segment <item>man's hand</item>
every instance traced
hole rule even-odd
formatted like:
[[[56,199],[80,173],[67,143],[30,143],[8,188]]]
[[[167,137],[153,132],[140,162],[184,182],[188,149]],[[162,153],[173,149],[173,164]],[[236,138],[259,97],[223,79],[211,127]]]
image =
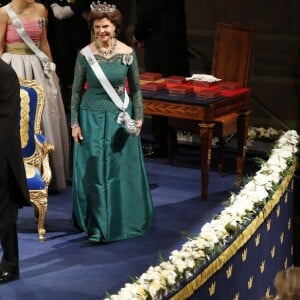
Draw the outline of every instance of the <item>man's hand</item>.
[[[54,4],[51,4],[51,8],[56,19],[63,20],[72,17],[74,15],[74,11],[72,10],[70,6],[60,6],[60,5],[56,3],[52,3]]]

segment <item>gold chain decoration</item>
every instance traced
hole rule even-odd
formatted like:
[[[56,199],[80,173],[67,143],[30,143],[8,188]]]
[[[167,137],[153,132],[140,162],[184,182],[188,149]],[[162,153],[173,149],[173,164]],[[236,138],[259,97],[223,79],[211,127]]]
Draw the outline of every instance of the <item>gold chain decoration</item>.
[[[29,140],[29,123],[30,117],[29,119],[30,105],[29,107],[30,98],[28,94],[24,89],[20,89],[21,104],[20,113],[20,129],[21,143],[21,147],[24,148],[27,144]]]

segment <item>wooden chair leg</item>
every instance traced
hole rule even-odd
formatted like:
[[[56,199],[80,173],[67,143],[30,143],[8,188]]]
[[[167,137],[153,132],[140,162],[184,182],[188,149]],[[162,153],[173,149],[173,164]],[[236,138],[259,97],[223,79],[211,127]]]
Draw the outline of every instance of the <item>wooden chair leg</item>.
[[[217,167],[218,173],[221,177],[223,176],[223,172],[224,156],[225,145],[223,137],[219,137],[219,145],[217,149]]]
[[[169,164],[172,165],[173,165],[174,158],[177,147],[177,133],[175,129],[169,128],[168,131],[168,142],[167,140],[168,148],[168,156]]]
[[[169,131],[168,136],[168,156],[169,164],[172,165],[173,163],[174,152],[172,140],[171,134]]]
[[[229,137],[237,131],[237,120],[238,114],[236,113],[231,113],[231,114],[215,119],[216,124],[215,127],[215,134],[219,139],[219,146],[217,152],[217,164],[218,172],[220,176],[223,176],[223,169],[226,137]]]

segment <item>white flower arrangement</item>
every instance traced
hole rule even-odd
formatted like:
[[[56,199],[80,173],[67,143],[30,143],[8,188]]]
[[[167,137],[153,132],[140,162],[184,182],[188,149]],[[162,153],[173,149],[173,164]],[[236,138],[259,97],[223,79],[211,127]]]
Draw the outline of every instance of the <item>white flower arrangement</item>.
[[[272,142],[278,139],[284,132],[283,130],[277,130],[271,127],[266,128],[260,127],[249,127],[248,132],[248,138],[247,142],[250,147],[253,144],[254,140],[270,141]],[[194,134],[190,131],[184,130],[177,130],[177,140],[184,143],[189,142],[187,143],[199,142],[199,136]],[[214,147],[218,147],[219,145],[219,137],[215,136],[212,140],[212,146]],[[232,134],[223,138],[225,143],[229,143],[235,135],[236,134]]]
[[[234,234],[238,233],[240,228],[246,225],[253,216],[264,206],[276,189],[280,182],[285,176],[287,171],[292,164],[296,162],[296,155],[300,138],[298,134],[295,130],[289,130],[280,136],[271,152],[269,159],[261,165],[261,168],[247,184],[245,184],[238,194],[232,194],[230,198],[230,205],[222,210],[220,214],[204,225],[197,237],[188,239],[181,249],[172,251],[167,261],[163,261],[157,266],[152,266],[144,273],[132,283],[128,283],[115,295],[106,296],[105,300],[158,300],[163,298],[195,274],[210,260],[212,255],[217,254],[224,245],[233,239]]]
[[[251,140],[258,139],[262,139],[269,140],[273,141],[279,138],[279,136],[284,132],[281,130],[277,130],[271,127],[266,128],[260,127],[250,127],[248,131],[248,138]]]

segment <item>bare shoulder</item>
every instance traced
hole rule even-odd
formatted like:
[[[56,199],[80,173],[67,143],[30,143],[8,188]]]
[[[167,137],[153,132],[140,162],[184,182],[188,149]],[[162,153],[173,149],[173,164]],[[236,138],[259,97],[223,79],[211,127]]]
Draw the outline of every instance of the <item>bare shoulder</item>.
[[[118,40],[116,50],[116,52],[124,54],[132,54],[133,50],[131,47],[124,43]]]
[[[4,9],[4,5],[3,7],[0,7],[0,17],[1,23],[5,23],[8,19],[8,16],[6,10]]]
[[[46,8],[43,4],[35,2],[34,4],[35,6],[35,10],[41,15],[39,16],[47,17],[48,13],[48,12]]]

